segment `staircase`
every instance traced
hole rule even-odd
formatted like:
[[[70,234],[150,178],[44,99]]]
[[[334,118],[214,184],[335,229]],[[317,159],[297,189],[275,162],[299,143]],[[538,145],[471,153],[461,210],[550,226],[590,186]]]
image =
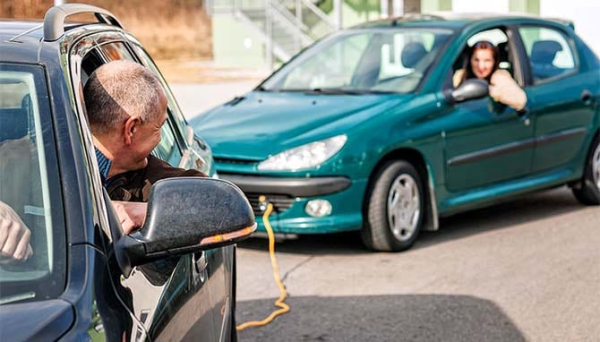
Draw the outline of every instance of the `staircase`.
[[[268,63],[271,66],[276,59],[282,62],[286,62],[301,50],[323,36],[334,31],[335,27],[330,18],[313,3],[314,0],[205,0],[206,11],[210,15],[232,15],[250,29],[258,33],[266,46]]]

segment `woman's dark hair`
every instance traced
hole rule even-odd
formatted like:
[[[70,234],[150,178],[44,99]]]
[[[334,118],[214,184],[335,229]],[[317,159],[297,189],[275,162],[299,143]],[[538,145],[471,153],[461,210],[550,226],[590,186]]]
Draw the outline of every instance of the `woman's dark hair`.
[[[467,79],[476,78],[471,66],[471,59],[474,53],[478,50],[491,50],[493,55],[494,61],[494,65],[491,73],[486,77],[486,81],[490,83],[492,75],[498,68],[500,62],[499,57],[499,52],[498,48],[488,41],[480,41],[469,48],[468,53],[468,58],[465,58],[463,65],[464,73],[460,83],[464,82]]]

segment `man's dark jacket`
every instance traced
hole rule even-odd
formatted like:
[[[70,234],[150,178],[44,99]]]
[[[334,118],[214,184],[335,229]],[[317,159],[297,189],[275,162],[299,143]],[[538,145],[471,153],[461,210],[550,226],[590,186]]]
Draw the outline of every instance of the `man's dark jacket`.
[[[113,177],[108,180],[106,186],[109,196],[111,200],[137,202],[148,202],[152,184],[161,179],[177,177],[207,177],[204,173],[194,169],[187,170],[174,167],[165,162],[151,155],[147,157],[148,163],[146,167],[140,170],[130,171]]]

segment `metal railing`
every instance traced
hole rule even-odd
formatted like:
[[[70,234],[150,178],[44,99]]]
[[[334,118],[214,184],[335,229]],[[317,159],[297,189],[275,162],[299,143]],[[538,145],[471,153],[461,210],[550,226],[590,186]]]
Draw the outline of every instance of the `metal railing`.
[[[336,27],[328,15],[309,0],[205,0],[206,11],[210,15],[220,15],[227,14],[232,15],[259,34],[264,42],[267,50],[267,65],[272,66],[275,59],[285,62],[302,49],[321,37],[334,31]]]

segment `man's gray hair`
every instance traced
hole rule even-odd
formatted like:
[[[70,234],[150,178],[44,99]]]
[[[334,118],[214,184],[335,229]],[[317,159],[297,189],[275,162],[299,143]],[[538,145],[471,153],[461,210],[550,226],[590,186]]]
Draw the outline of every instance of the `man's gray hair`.
[[[94,135],[110,133],[129,117],[139,117],[142,122],[150,121],[159,116],[159,105],[160,97],[163,92],[161,84],[157,77],[145,67],[132,61],[113,61],[98,68],[90,77],[84,88],[84,98],[91,131]]]

